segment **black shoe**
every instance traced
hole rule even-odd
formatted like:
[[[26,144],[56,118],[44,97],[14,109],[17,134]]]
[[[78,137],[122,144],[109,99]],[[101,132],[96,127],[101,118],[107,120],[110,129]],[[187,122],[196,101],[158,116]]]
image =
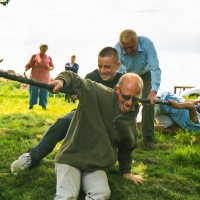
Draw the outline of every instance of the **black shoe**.
[[[31,105],[30,104],[29,109],[33,109],[33,105]]]
[[[148,148],[151,148],[153,145],[153,138],[150,136],[143,136],[143,145]]]
[[[42,107],[43,110],[46,110],[46,107]]]

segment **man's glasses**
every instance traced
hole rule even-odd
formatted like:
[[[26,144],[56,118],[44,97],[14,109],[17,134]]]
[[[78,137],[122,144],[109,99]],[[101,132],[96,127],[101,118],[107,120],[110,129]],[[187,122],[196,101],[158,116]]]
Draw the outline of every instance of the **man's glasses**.
[[[140,100],[136,97],[132,97],[128,95],[123,94],[120,88],[119,89],[123,99],[127,101],[131,99],[132,99],[132,103],[136,103]]]

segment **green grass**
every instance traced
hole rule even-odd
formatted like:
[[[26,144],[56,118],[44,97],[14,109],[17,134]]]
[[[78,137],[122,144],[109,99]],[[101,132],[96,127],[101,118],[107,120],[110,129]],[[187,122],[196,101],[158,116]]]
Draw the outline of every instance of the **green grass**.
[[[71,111],[75,106],[64,101],[64,95],[56,95],[56,97],[50,96],[46,111],[39,106],[35,106],[33,110],[28,110],[28,99],[29,95],[27,90],[21,90],[19,83],[0,79],[0,200],[49,200],[54,198],[56,189],[56,177],[54,169],[54,158],[61,143],[58,144],[52,153],[47,156],[38,167],[28,170],[21,171],[18,175],[12,175],[10,171],[10,165],[15,160],[23,153],[27,152],[29,148],[33,147],[39,141],[43,134],[58,118]],[[118,172],[118,164],[108,169],[108,176],[112,194],[111,200],[189,200],[197,200],[200,196],[200,143],[198,142],[200,138],[200,133],[184,133],[179,131],[176,136],[162,134],[157,132],[155,135],[155,147],[150,150],[145,150],[142,145],[142,139],[140,134],[138,147],[134,152],[134,158],[132,172],[145,176],[146,181],[141,185],[135,185],[124,179]]]

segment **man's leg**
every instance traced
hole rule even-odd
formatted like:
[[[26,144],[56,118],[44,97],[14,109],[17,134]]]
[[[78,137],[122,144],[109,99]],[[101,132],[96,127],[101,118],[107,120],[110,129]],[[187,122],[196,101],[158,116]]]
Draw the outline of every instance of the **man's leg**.
[[[166,115],[168,114],[162,114],[161,111],[160,106],[161,105],[157,104],[155,106],[154,112],[155,111],[154,115],[156,122],[162,125],[162,127],[167,128],[171,126],[173,123],[174,125],[174,122],[172,118],[171,119],[170,114]]]
[[[75,113],[75,111],[73,111],[69,113],[61,118],[58,119],[47,131],[39,142],[35,147],[31,149],[30,153],[32,166],[37,165],[38,165],[41,160],[50,153],[52,152],[58,142],[59,142],[65,138],[67,132],[72,119]]]
[[[68,93],[67,96],[67,100],[69,104],[71,102],[71,98],[70,100]]]
[[[158,129],[155,125],[155,130],[158,131],[162,132],[163,133],[174,134],[172,135],[176,134],[176,132],[180,129],[181,129],[173,120],[171,116],[170,117],[170,112],[169,114],[165,113],[166,114],[161,113],[161,109],[159,109],[163,106],[162,105],[156,104],[155,107],[154,112],[155,110],[155,118],[156,122],[160,124],[161,125],[161,129],[160,126]]]
[[[90,199],[97,200],[101,199],[105,200],[109,199],[111,195],[111,191],[110,190],[106,173],[104,170],[98,170],[91,173],[82,173],[82,187],[84,191],[86,194],[86,200],[92,200]]]
[[[143,104],[142,115],[142,131],[143,141],[149,141],[150,146],[151,145],[154,135],[154,107],[153,105]],[[151,90],[151,75],[150,71],[142,75],[141,76],[141,77],[144,83],[144,88],[142,92],[142,98],[146,99],[148,96]]]
[[[19,159],[13,162],[11,166],[11,170],[13,174],[16,172],[20,169],[24,169],[30,167],[37,166],[44,157],[51,153],[54,148],[58,142],[62,140],[65,137],[72,119],[74,115],[75,111],[73,111],[63,117],[58,119],[48,130],[36,146],[30,150],[30,153],[26,153],[19,157]]]
[[[161,124],[161,128],[159,127],[158,129],[155,125],[155,130],[158,131],[163,132],[161,133],[175,134],[175,133],[179,128],[179,126],[175,124],[170,116],[171,115],[166,115],[158,114],[160,115],[156,115],[155,118],[156,122],[160,124]]]
[[[68,200],[73,200],[77,199],[79,194],[80,188],[81,178],[81,174],[80,170],[69,165],[58,163],[56,163],[55,168],[57,177],[56,192],[56,198],[55,196],[54,200],[65,200],[70,199]]]

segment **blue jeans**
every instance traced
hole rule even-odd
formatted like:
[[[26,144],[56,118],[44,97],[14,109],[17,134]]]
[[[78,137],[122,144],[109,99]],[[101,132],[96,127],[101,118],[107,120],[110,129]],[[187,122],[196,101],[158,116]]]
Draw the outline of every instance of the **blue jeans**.
[[[73,111],[69,113],[61,118],[58,119],[47,131],[39,142],[35,147],[30,150],[31,162],[31,166],[37,166],[43,158],[53,151],[53,150],[57,143],[64,139],[66,135],[71,122],[73,117],[75,113],[75,111]]]
[[[43,107],[44,108],[46,108],[47,102],[48,97],[49,93],[47,89],[39,88],[34,86],[30,86],[29,89],[30,97],[29,101],[29,105],[33,105],[32,106],[38,103],[38,97],[39,99],[39,105]]]

